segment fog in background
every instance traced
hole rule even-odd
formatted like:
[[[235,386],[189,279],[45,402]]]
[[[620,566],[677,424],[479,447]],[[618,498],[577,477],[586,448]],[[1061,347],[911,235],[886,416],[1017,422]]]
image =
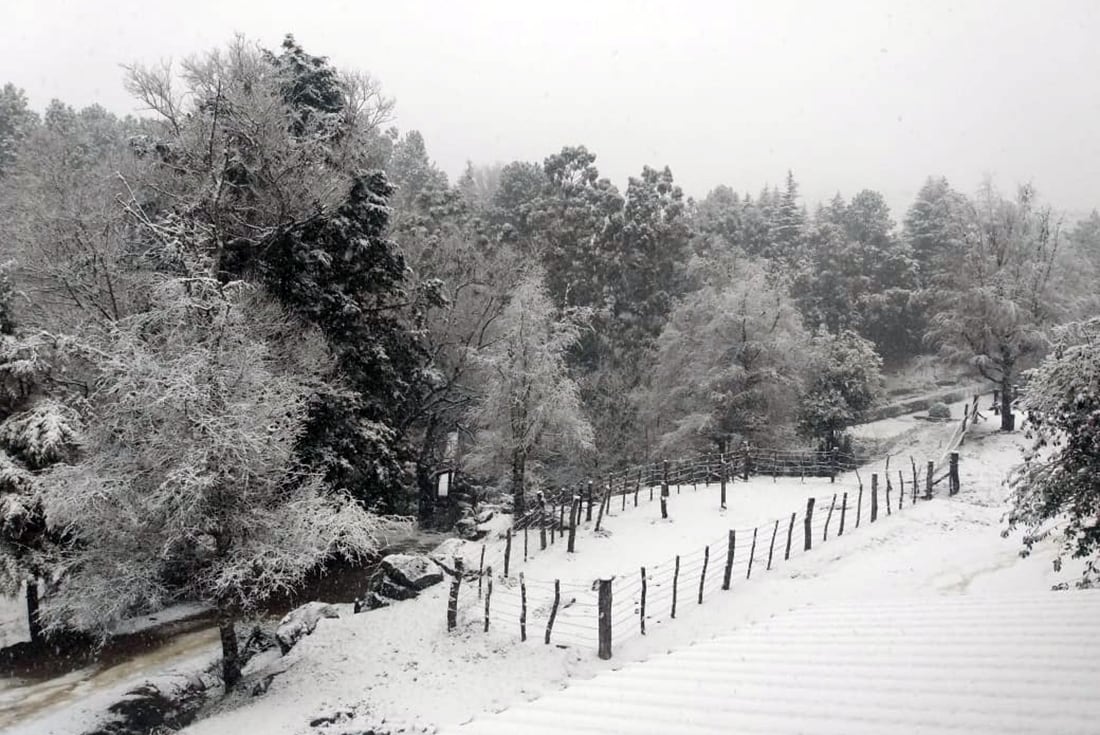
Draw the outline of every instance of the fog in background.
[[[603,2],[234,2],[206,0],[178,3],[120,0],[84,2],[8,0],[0,24],[0,79],[24,88],[37,110],[55,97],[78,107],[98,102],[118,114],[138,111],[122,87],[120,63],[178,58],[222,44],[238,31],[272,49],[291,31],[308,52],[330,56],[339,66],[369,70],[397,101],[395,125],[423,132],[433,158],[454,180],[465,164],[539,160],[567,145],[584,144],[598,155],[599,170],[621,187],[645,165],[670,166],[687,193],[700,197],[720,182],[755,194],[764,184],[781,184],[787,169],[793,169],[808,203],[870,187],[884,193],[899,220],[926,176],[944,173],[960,190],[971,191],[989,174],[1003,190],[1031,180],[1054,206],[1079,213],[1100,205],[1100,113],[1100,2],[1076,2]]]

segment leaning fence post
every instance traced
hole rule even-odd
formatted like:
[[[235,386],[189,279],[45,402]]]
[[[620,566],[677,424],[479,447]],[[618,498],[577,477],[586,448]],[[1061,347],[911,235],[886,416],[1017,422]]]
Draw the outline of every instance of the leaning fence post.
[[[926,485],[925,500],[931,500],[933,495],[933,484],[934,462],[930,460],[927,462],[926,479]]]
[[[611,659],[612,654],[612,622],[611,618],[612,604],[612,579],[599,579],[598,584],[598,657],[603,660]]]
[[[463,567],[464,563],[461,557],[454,557],[454,574],[452,580],[448,602],[447,615],[447,628],[449,632],[457,626],[457,617],[458,601],[460,586],[463,574]]]
[[[491,565],[486,568],[487,576],[487,582],[485,598],[484,617],[484,632],[488,632],[490,625],[490,605],[493,586],[492,569]]]
[[[811,497],[807,500],[806,516],[804,522],[804,550],[809,551],[812,547],[812,517],[815,503],[815,499]]]
[[[734,560],[736,539],[735,531],[731,529],[728,533],[728,538],[727,553],[722,586],[723,590],[730,590],[732,568]]]
[[[758,528],[754,528],[753,532],[753,536],[747,568],[746,579],[751,578],[751,572],[754,559],[757,537]]]
[[[581,499],[579,495],[574,495],[571,507],[569,534],[567,545],[567,553],[575,553],[575,543],[576,531],[581,511]]]
[[[552,629],[560,603],[560,580],[554,579],[554,597],[547,624],[544,643],[548,645],[551,640],[551,635]]]
[[[771,541],[769,548],[767,565],[766,566],[766,570],[770,570],[772,566],[773,553],[774,549],[774,545],[777,535],[779,524],[779,520],[777,519],[774,525]]]
[[[520,571],[519,577],[521,597],[520,622],[521,641],[526,641],[527,637],[526,630],[527,606],[527,600],[526,587],[524,577],[524,573]]]
[[[792,513],[788,529],[784,559],[789,561],[790,557],[794,525],[796,518],[796,513]]]
[[[512,529],[508,528],[506,531],[506,544],[504,554],[504,576],[506,579],[509,575],[510,559],[512,544]]]
[[[481,549],[479,565],[478,584],[478,599],[482,599],[484,571],[485,545],[483,542]]]
[[[608,487],[606,492],[601,500],[598,510],[596,523],[595,527],[595,531],[599,531],[602,523],[602,519],[605,511],[605,507],[609,506],[611,493],[612,492],[610,475],[608,481]]]
[[[870,519],[872,523],[876,522],[878,511],[878,477],[877,473],[873,473],[871,479],[871,506]]]
[[[647,585],[646,568],[644,566],[640,567],[641,581],[640,604],[640,633],[645,636],[646,633],[645,627],[646,609]]]
[[[838,536],[842,536],[844,532],[845,524],[848,493],[844,491],[842,499],[842,504]]]
[[[917,469],[914,458],[910,456],[912,471],[912,486],[911,505],[915,505],[917,498],[917,494],[919,487],[919,478]]]
[[[671,606],[671,618],[674,619],[676,615],[676,611],[678,588],[678,579],[680,567],[680,556],[676,554],[674,565],[674,569]]]
[[[699,585],[698,600],[698,604],[702,604],[703,600],[704,587],[707,569],[709,561],[709,545],[704,547],[704,558]]]
[[[828,531],[835,506],[835,502],[837,497],[837,493],[834,493],[829,509],[824,527],[823,536],[823,542],[828,540]]]
[[[959,465],[959,452],[954,451],[949,454],[949,472],[950,492],[951,496],[957,494],[960,490]]]

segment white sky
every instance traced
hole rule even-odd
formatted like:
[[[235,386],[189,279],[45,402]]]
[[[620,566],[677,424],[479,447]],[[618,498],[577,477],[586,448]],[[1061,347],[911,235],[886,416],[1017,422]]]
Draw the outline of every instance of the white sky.
[[[370,70],[397,100],[397,125],[423,132],[431,154],[453,180],[467,161],[540,160],[567,144],[584,144],[597,154],[600,171],[621,186],[645,164],[670,167],[689,195],[701,196],[719,182],[756,193],[764,183],[778,184],[791,167],[810,202],[871,187],[883,191],[899,216],[928,174],[942,174],[968,192],[988,173],[1005,190],[1030,179],[1053,205],[1079,213],[1100,205],[1100,1],[1038,0],[888,2],[883,0],[659,2],[622,1],[386,2],[179,0],[4,0],[0,13],[0,79],[24,88],[38,109],[55,96],[79,107],[96,101],[119,113],[136,111],[121,85],[120,63],[178,58],[224,43],[238,30],[273,49],[288,30],[312,53],[330,56],[337,65]]]

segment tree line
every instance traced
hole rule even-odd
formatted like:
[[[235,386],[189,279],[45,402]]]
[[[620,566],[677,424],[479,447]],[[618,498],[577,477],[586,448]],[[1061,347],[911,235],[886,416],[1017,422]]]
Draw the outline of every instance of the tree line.
[[[0,95],[0,387],[0,584],[13,592],[26,582],[34,629],[105,628],[125,615],[182,598],[207,600],[219,609],[227,685],[238,677],[234,624],[269,594],[292,587],[326,558],[374,552],[386,530],[417,516],[425,525],[437,517],[436,476],[456,433],[465,483],[504,490],[520,513],[530,492],[668,452],[719,449],[741,442],[836,446],[881,395],[881,371],[930,352],[971,366],[1000,389],[1007,429],[1020,376],[1047,350],[1050,327],[1096,310],[1092,279],[1100,262],[1100,215],[1069,228],[1026,186],[1008,198],[987,183],[970,196],[930,177],[898,225],[880,194],[869,189],[808,209],[793,175],[751,196],[721,185],[698,200],[686,196],[668,168],[645,167],[621,190],[599,173],[594,152],[570,145],[540,161],[468,167],[454,183],[432,162],[422,135],[390,126],[394,104],[370,74],[343,72],[289,38],[274,52],[241,38],[172,67],[131,66],[125,84],[148,114],[136,119],[53,101],[40,116],[10,83]],[[37,579],[49,593],[39,610]]]

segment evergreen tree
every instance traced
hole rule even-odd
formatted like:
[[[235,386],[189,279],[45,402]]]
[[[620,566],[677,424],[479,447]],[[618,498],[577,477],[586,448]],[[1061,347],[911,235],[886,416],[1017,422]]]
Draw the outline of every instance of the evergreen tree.
[[[847,428],[865,419],[868,411],[880,398],[882,389],[881,360],[870,342],[850,330],[837,335],[823,334],[814,337],[807,373],[809,377],[801,401],[799,429],[804,436],[817,440],[824,451],[840,447]]]
[[[29,109],[24,91],[7,82],[0,90],[0,178],[2,178],[15,159],[22,140],[28,135],[38,122],[37,115]]]

